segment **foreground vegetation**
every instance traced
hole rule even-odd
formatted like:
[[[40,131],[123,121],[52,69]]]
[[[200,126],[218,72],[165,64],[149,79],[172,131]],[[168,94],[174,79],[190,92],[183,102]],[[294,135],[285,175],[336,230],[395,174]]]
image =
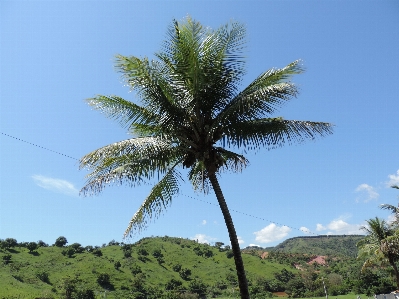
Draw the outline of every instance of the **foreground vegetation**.
[[[231,249],[218,241],[212,246],[190,240],[165,236],[142,239],[134,244],[125,244],[112,241],[100,247],[82,246],[77,243],[69,244],[66,238],[60,236],[51,247],[43,242],[19,242],[11,238],[0,241],[0,299],[7,298],[54,298],[90,299],[95,298],[145,298],[229,298],[240,297]],[[282,292],[291,297],[324,297],[323,279],[330,296],[339,296],[351,293],[362,294],[386,293],[394,289],[390,272],[383,268],[369,269],[361,274],[362,261],[341,254],[325,257],[326,265],[311,262],[317,255],[311,253],[318,250],[315,242],[307,242],[311,238],[296,238],[289,241],[300,245],[307,253],[291,253],[278,250],[266,250],[253,246],[242,251],[249,284],[250,298],[263,298],[272,297],[274,292]],[[359,236],[321,238],[326,241],[323,246],[327,248],[329,243],[345,243],[345,238],[362,238]],[[308,248],[303,246],[308,243]]]

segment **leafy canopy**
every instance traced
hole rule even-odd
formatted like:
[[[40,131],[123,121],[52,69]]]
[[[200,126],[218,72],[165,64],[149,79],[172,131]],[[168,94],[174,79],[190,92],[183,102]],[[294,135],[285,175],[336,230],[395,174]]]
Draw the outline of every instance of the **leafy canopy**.
[[[134,215],[125,233],[126,236],[145,227],[150,219],[159,215],[171,203],[172,197],[179,192],[179,184],[183,179],[177,167],[189,168],[188,177],[195,189],[208,191],[208,176],[225,170],[240,171],[249,164],[243,153],[247,150],[270,149],[332,133],[332,127],[329,123],[289,120],[272,116],[281,106],[298,94],[297,88],[290,80],[292,76],[304,72],[300,61],[295,61],[280,69],[271,69],[261,74],[248,86],[240,92],[239,88],[245,71],[245,28],[242,24],[233,22],[215,30],[205,27],[190,17],[184,22],[174,21],[169,28],[161,51],[155,54],[156,60],[120,55],[116,56],[116,65],[129,87],[136,92],[141,101],[140,105],[116,96],[97,96],[87,100],[90,105],[120,123],[134,137],[101,148],[84,156],[80,162],[82,168],[87,167],[92,171],[87,177],[87,184],[82,190],[83,194],[99,193],[106,185],[113,183],[135,186],[158,179],[148,196]]]

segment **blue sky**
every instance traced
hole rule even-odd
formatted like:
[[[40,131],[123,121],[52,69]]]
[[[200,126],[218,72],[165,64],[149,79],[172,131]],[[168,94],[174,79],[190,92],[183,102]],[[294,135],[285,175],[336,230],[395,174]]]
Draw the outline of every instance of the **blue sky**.
[[[242,247],[250,245],[273,246],[290,237],[312,234],[358,234],[365,220],[377,216],[388,219],[389,213],[378,208],[381,203],[397,204],[399,192],[388,185],[399,184],[399,80],[399,1],[95,1],[0,1],[0,200],[0,238],[12,237],[20,241],[44,241],[51,244],[62,234],[70,243],[78,242],[84,245],[100,245],[113,239],[120,241],[130,219],[150,190],[151,185],[133,189],[125,186],[109,186],[100,196],[84,197],[77,195],[85,182],[86,172],[78,169],[77,159],[97,148],[129,137],[121,126],[88,107],[84,100],[97,94],[118,95],[135,102],[138,98],[126,88],[114,67],[115,54],[154,57],[166,35],[166,30],[174,18],[180,20],[189,15],[204,25],[216,28],[232,20],[245,24],[247,29],[247,73],[242,84],[243,88],[261,73],[272,67],[282,67],[297,59],[302,59],[307,72],[292,78],[300,87],[300,95],[284,106],[276,115],[289,119],[331,122],[335,125],[334,135],[312,142],[248,154],[251,165],[240,174],[223,173],[220,180]],[[195,194],[187,181],[167,212],[131,241],[144,237],[165,235],[188,238],[210,243],[217,241],[228,243],[228,234],[214,195]],[[12,138],[7,135],[53,150],[52,152]]]

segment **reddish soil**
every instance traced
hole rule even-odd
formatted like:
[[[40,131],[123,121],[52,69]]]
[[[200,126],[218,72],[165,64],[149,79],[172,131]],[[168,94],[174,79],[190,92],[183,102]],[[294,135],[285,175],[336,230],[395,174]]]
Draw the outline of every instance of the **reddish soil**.
[[[261,256],[261,259],[263,259],[267,258],[269,253],[267,252],[263,252]]]
[[[284,292],[274,292],[273,295],[275,295],[279,297],[288,297],[288,294]]]
[[[326,256],[318,256],[316,257],[307,263],[307,264],[311,264],[316,263],[322,265],[326,265],[326,261],[325,260]]]

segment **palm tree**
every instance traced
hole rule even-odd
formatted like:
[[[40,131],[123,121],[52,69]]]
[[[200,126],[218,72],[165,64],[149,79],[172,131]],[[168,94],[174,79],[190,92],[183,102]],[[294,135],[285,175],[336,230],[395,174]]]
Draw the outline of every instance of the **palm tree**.
[[[237,90],[245,72],[243,55],[245,27],[238,23],[232,23],[213,30],[188,17],[185,22],[174,21],[168,31],[168,38],[163,45],[163,50],[155,55],[157,60],[118,55],[116,64],[130,88],[137,91],[142,105],[128,101],[116,96],[98,96],[87,100],[92,107],[119,121],[134,137],[98,149],[84,156],[80,161],[81,168],[87,167],[92,171],[87,177],[87,183],[80,191],[85,195],[99,193],[107,185],[113,183],[126,183],[132,187],[156,177],[161,177],[132,218],[125,232],[125,238],[145,228],[151,218],[157,217],[172,202],[172,197],[178,194],[181,176],[177,169],[180,165],[188,170],[188,177],[194,189],[207,192],[210,186],[214,191],[227,227],[234,256],[238,278],[241,298],[249,298],[247,282],[235,228],[218,180],[218,175],[224,170],[239,172],[248,165],[245,155],[231,151],[233,147],[240,151],[265,147],[269,149],[303,141],[332,133],[332,125],[328,123],[290,120],[271,116],[281,105],[297,95],[297,87],[289,81],[292,75],[304,72],[298,60],[280,69],[271,69],[263,73],[241,92]]]
[[[382,209],[391,211],[392,214],[394,214],[394,220],[392,221],[392,225],[399,229],[399,204],[398,207],[388,204],[381,204],[380,207]],[[390,187],[393,187],[391,188],[399,189],[399,186],[395,185],[394,185]]]
[[[399,237],[395,234],[395,230],[387,222],[376,217],[376,218],[367,220],[367,226],[363,226],[362,229],[368,233],[368,236],[356,244],[359,249],[358,258],[366,258],[362,268],[363,271],[368,267],[375,265],[377,263],[389,263],[393,270],[395,275],[397,287],[399,288],[399,272],[396,263],[399,258],[399,254],[396,241]]]

